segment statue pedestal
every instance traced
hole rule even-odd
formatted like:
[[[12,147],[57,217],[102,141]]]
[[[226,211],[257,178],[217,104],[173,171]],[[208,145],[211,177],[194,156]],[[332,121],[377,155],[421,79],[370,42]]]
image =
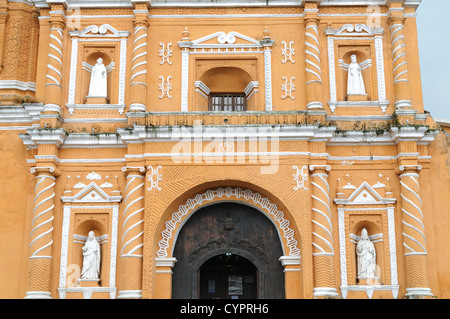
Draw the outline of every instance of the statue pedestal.
[[[380,278],[378,277],[372,277],[370,278],[359,278],[358,281],[358,285],[367,286],[376,285],[380,285]]]
[[[87,96],[87,99],[86,104],[94,104],[98,105],[99,104],[108,104],[108,100],[107,97],[93,97]]]
[[[347,101],[352,102],[363,101],[367,101],[368,99],[368,95],[366,94],[362,95],[351,94],[347,95]]]
[[[99,287],[100,285],[100,279],[79,279],[80,288],[81,287]]]

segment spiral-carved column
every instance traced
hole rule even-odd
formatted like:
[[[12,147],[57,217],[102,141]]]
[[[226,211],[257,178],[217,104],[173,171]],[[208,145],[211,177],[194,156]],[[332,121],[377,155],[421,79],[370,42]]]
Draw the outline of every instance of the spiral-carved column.
[[[405,252],[407,283],[407,296],[415,298],[418,297],[432,296],[429,286],[428,274],[425,227],[423,222],[422,201],[420,194],[419,176],[418,172],[419,167],[407,168],[401,165],[400,170],[400,176],[402,207],[403,243]]]
[[[390,23],[391,43],[393,63],[393,69],[395,97],[395,105],[397,109],[413,107],[411,101],[408,74],[408,69],[406,49],[404,30],[404,18],[397,17],[399,18],[391,18]]]
[[[312,201],[311,205],[312,215],[312,233],[313,255],[314,279],[314,297],[335,297],[338,295],[335,286],[334,261],[334,254],[332,228],[330,203],[331,204],[329,195],[330,191],[328,181],[328,172],[332,169],[327,165],[310,165],[311,177],[311,197]]]
[[[145,194],[145,167],[125,167],[121,169],[126,175],[127,180],[126,191],[126,196],[124,202],[123,225],[121,259],[122,272],[121,279],[121,287],[118,298],[142,298],[142,273],[144,224]]]
[[[321,102],[322,92],[322,74],[321,69],[320,48],[319,41],[318,20],[314,19],[307,19],[305,29],[306,76],[307,109],[323,109],[323,103]]]
[[[36,175],[37,182],[35,188],[34,206],[31,225],[30,253],[28,271],[28,286],[26,296],[27,299],[42,299],[51,298],[50,286],[53,234],[54,204],[56,178],[59,174],[56,169],[49,167],[47,168],[32,168],[30,172]]]
[[[145,20],[134,21],[134,43],[132,63],[131,88],[131,100],[130,111],[139,111],[146,112],[147,84],[147,52],[148,22]]]
[[[44,111],[49,112],[55,112],[60,113],[61,109],[60,103],[61,105],[62,83],[63,79],[62,77],[63,55],[64,28],[65,24],[61,21],[50,21],[50,31],[49,48],[46,79],[47,78],[45,95],[45,102]]]

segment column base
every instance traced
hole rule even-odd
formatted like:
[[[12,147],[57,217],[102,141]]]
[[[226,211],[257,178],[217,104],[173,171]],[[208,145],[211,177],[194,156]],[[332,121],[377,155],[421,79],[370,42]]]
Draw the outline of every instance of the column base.
[[[117,299],[142,299],[142,290],[126,290],[124,291],[119,291],[119,296],[118,294]]]
[[[432,293],[430,288],[406,288],[407,292],[404,296],[410,299],[420,299],[429,298],[434,296]]]
[[[30,292],[26,292],[26,297],[23,299],[52,299],[51,293],[50,292],[38,291],[28,291]]]
[[[321,298],[340,298],[340,296],[338,293],[336,288],[328,287],[321,287],[319,288],[314,288],[313,291],[313,296],[318,299]]]

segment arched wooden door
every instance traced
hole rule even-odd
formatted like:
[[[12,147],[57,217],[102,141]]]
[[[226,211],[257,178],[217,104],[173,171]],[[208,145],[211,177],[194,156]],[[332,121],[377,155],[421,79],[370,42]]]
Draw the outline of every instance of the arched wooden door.
[[[249,206],[232,202],[224,202],[199,209],[190,218],[181,229],[177,239],[173,254],[177,261],[173,269],[172,294],[174,299],[225,298],[232,299],[255,298],[279,299],[284,298],[284,281],[283,268],[279,260],[283,253],[279,236],[277,230],[273,224],[264,214]]]

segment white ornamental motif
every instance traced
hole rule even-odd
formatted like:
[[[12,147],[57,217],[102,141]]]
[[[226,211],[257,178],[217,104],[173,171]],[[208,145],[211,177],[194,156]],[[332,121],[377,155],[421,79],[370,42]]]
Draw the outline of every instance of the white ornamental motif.
[[[289,41],[289,47],[285,41],[282,41],[281,44],[284,45],[284,48],[282,48],[282,55],[284,56],[284,60],[281,62],[284,64],[289,61],[293,63],[295,63],[295,60],[292,59],[292,56],[295,55],[295,49],[293,48],[294,42],[295,41]]]
[[[309,189],[306,187],[306,183],[308,179],[308,168],[305,164],[300,170],[297,166],[293,166],[293,169],[297,171],[293,174],[294,180],[297,184],[297,186],[293,188],[296,191],[300,189],[303,189],[307,191]]]
[[[230,33],[226,34],[222,32],[223,33],[219,34],[218,38],[217,38],[219,43],[222,44],[233,44],[236,42],[236,38],[234,34],[232,33]]]
[[[148,181],[150,182],[150,186],[146,189],[149,191],[151,191],[154,189],[161,191],[161,188],[158,183],[162,181],[162,176],[159,172],[159,170],[163,167],[159,166],[156,169],[152,167],[154,166],[150,166],[148,167],[149,171],[148,176]]]

